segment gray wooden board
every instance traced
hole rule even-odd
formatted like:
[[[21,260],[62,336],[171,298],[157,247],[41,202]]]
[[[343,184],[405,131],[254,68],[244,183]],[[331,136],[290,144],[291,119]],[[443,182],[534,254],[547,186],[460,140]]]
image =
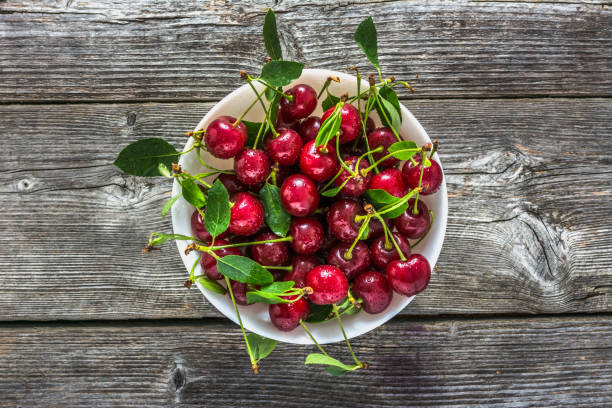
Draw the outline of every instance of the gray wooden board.
[[[507,319],[395,319],[374,331],[353,340],[357,356],[371,364],[370,370],[341,377],[328,376],[321,367],[303,367],[304,356],[316,350],[313,346],[280,345],[269,357],[260,363],[261,374],[252,375],[240,331],[234,324],[207,321],[150,323],[82,323],[62,325],[1,325],[0,333],[0,406],[41,407],[100,407],[123,406],[146,407],[296,407],[405,407],[410,406],[463,407],[542,407],[547,406],[608,407],[612,396],[612,321],[609,317],[567,317]],[[348,363],[351,358],[344,343],[325,347],[329,353]]]
[[[287,58],[303,61],[308,67],[347,70],[350,65],[357,65],[365,71],[371,70],[352,36],[357,25],[365,16],[372,15],[378,26],[380,58],[384,73],[411,81],[417,90],[416,97],[482,97],[540,95],[612,95],[612,12],[605,2],[482,2],[380,1],[330,2],[319,0],[290,0],[276,5],[282,42]],[[192,0],[153,2],[148,0],[114,1],[4,0],[0,4],[0,101],[15,101],[216,100],[238,86],[240,68],[257,75],[265,56],[261,33],[263,17],[271,1],[207,2]]]
[[[608,99],[555,99],[487,100],[422,100],[405,102],[430,133],[441,140],[441,154],[449,189],[449,221],[445,243],[429,288],[403,312],[411,315],[596,312],[612,310],[612,232],[609,219],[612,212],[611,123],[612,102]],[[0,222],[4,232],[0,237],[0,320],[111,319],[220,316],[195,289],[187,290],[182,285],[187,275],[174,244],[168,242],[162,250],[147,254],[140,253],[151,231],[171,231],[170,221],[161,219],[159,212],[171,186],[166,180],[137,178],[124,175],[110,164],[123,146],[142,137],[165,137],[178,147],[187,141],[182,132],[193,127],[213,104],[206,103],[140,104],[10,105],[0,106],[0,209]]]

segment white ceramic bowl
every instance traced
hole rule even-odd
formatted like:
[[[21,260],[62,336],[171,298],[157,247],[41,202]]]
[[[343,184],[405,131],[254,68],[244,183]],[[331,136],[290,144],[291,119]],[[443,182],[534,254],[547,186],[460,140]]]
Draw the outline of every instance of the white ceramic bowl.
[[[428,235],[414,251],[420,253],[426,257],[433,269],[442,247],[447,221],[447,213],[448,205],[445,179],[439,191],[431,196],[421,196],[429,208],[434,211],[435,221]],[[238,307],[246,329],[263,336],[285,342],[299,344],[313,344],[301,326],[290,332],[279,331],[270,321],[267,305],[260,304]],[[392,302],[384,312],[374,315],[367,314],[363,311],[355,315],[343,317],[343,322],[348,338],[356,337],[381,325],[393,317],[408,305],[414,297],[405,297],[395,293]],[[251,88],[245,84],[225,97],[209,111],[195,129],[205,129],[212,120],[221,115],[231,115],[236,117],[245,110],[255,97]],[[318,91],[328,76],[332,75],[340,77],[340,83],[333,82],[329,90],[335,95],[340,95],[346,92],[354,96],[357,90],[355,77],[344,73],[318,69],[305,69],[299,79],[294,82],[308,84]],[[419,146],[431,141],[426,132],[409,110],[402,105],[402,123],[401,134],[403,138],[416,142]],[[177,201],[172,210],[172,218],[174,233],[191,236],[190,218],[194,208],[181,198]],[[330,343],[344,340],[336,320],[323,323],[309,324],[309,328],[319,343]],[[227,317],[237,323],[236,315],[230,297],[211,292],[198,284],[198,286],[208,301]],[[181,156],[180,163],[183,168],[193,174],[205,171],[199,162],[195,152]],[[188,271],[197,258],[197,254],[193,252],[186,256],[184,252],[188,242],[177,241],[179,252]],[[204,161],[218,168],[231,169],[233,161],[216,159],[204,152]],[[258,103],[244,119],[252,121],[261,121],[265,115],[263,110]],[[178,184],[175,180],[173,187],[173,196],[181,191]],[[371,115],[379,127],[381,122],[374,111]],[[320,105],[312,115],[322,116]],[[193,138],[186,143],[185,150],[192,146]],[[362,90],[367,89],[368,83],[362,80]],[[198,264],[195,274],[201,274],[201,269]],[[264,86],[258,86],[258,90],[262,90]],[[440,159],[436,156],[436,160],[440,163]]]

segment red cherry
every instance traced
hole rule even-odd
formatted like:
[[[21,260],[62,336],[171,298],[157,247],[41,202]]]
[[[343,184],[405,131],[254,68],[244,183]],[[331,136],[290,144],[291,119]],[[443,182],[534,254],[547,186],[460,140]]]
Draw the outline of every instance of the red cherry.
[[[431,219],[430,218],[429,210],[423,200],[419,200],[417,204],[417,214],[413,213],[415,199],[409,199],[409,205],[405,212],[398,217],[393,219],[392,221],[398,231],[402,233],[406,238],[415,239],[422,237],[427,231],[429,227]]]
[[[305,320],[308,316],[310,312],[310,305],[303,297],[291,303],[287,303],[271,304],[269,307],[269,314],[272,322],[280,331],[290,331],[296,328],[299,324],[300,320]],[[298,297],[297,295],[284,297],[285,299],[292,300]]]
[[[333,203],[327,214],[327,222],[332,234],[341,241],[351,243],[356,239],[361,225],[354,220],[357,215],[365,215],[365,212],[355,200],[341,199]]]
[[[392,168],[383,171],[377,174],[373,175],[370,182],[369,189],[381,189],[396,197],[402,197],[408,193],[408,191],[402,179],[402,173],[396,169]]]
[[[380,146],[384,148],[382,152],[377,152],[372,155],[375,161],[376,161],[389,154],[388,147],[397,142],[398,141],[392,130],[386,127],[382,127],[368,133],[368,144],[371,151]],[[400,160],[394,157],[389,157],[379,164],[377,165],[383,168],[390,168],[396,165]]]
[[[423,189],[420,194],[425,195],[433,194],[438,191],[442,183],[443,177],[442,169],[436,161],[430,159],[431,165],[432,166],[424,168],[423,174],[422,185]],[[417,166],[414,166],[410,160],[405,162],[402,171],[403,180],[410,189],[418,188],[420,176],[422,155],[416,155],[412,158],[417,162]]]
[[[362,126],[360,114],[358,109],[352,105],[346,103],[341,110],[340,143],[347,143],[352,141],[360,135],[362,131]],[[332,107],[324,113],[321,119],[322,123],[333,113],[335,107]]]
[[[324,235],[324,231],[322,225],[316,220],[312,218],[294,218],[291,223],[289,232],[292,238],[291,247],[296,253],[304,255],[311,255],[317,252],[323,243]]]
[[[298,131],[302,138],[304,143],[308,142],[315,139],[317,135],[321,125],[321,119],[317,116],[312,116],[307,118],[301,122]]]
[[[383,269],[392,261],[400,259],[400,257],[395,247],[389,239],[390,248],[385,248],[385,236],[382,235],[378,237],[371,243],[370,248],[372,263],[376,268]],[[396,232],[392,233],[394,239],[404,256],[408,256],[411,250],[409,242],[400,234]]]
[[[299,134],[293,130],[289,129],[278,129],[279,136],[273,138],[272,134],[268,135],[265,141],[265,150],[272,161],[276,161],[281,166],[289,166],[294,164],[298,161],[302,147],[302,140]]]
[[[329,264],[338,267],[346,276],[349,281],[353,279],[361,273],[365,271],[369,268],[371,259],[369,250],[366,244],[362,242],[358,242],[354,248],[351,255],[351,259],[346,259],[345,255],[352,244],[346,243],[341,243],[332,248],[331,252],[328,256],[327,260]]]
[[[247,305],[246,293],[248,288],[246,283],[237,282],[237,281],[230,280],[230,283],[233,294],[237,304],[242,305]],[[228,296],[232,297],[228,290]]]
[[[286,97],[281,98],[280,105],[280,109],[284,118],[291,120],[295,120],[304,118],[310,115],[315,110],[317,103],[317,93],[313,88],[305,84],[299,84],[284,92],[285,94],[293,96],[293,98],[290,102]]]
[[[243,148],[248,136],[246,128],[242,122],[234,127],[236,119],[230,116],[220,116],[211,122],[208,126],[206,130],[204,139],[207,150],[215,157],[225,159],[235,157]]]
[[[231,195],[237,192],[243,192],[248,190],[243,184],[239,182],[238,178],[233,174],[228,174],[222,173],[216,178],[225,186],[227,190],[229,195]]]
[[[217,260],[209,254],[204,252],[201,256],[200,264],[206,276],[211,279],[218,280],[222,279],[224,277],[218,272],[217,265]],[[218,257],[222,258],[228,255],[241,255],[241,251],[235,247],[233,248],[224,248],[213,251]],[[226,240],[217,238],[215,241],[215,246],[221,246],[230,244],[230,242]]]
[[[299,217],[310,215],[318,208],[319,202],[319,195],[316,187],[313,181],[306,177],[300,174],[296,174],[287,178],[282,184],[280,189],[281,201],[288,213],[294,216]]]
[[[306,276],[310,270],[317,266],[321,264],[318,259],[313,256],[298,255],[293,258],[292,267],[291,271],[286,272],[283,278],[284,281],[294,281],[294,287],[301,288],[306,287],[305,280]]]
[[[256,244],[251,247],[251,251],[252,259],[261,265],[270,266],[277,266],[285,264],[289,258],[289,251],[286,242],[272,242],[274,243]],[[282,238],[271,232],[266,232],[257,235],[252,241],[264,241]]]
[[[232,205],[230,213],[230,221],[228,229],[230,233],[235,235],[246,236],[254,234],[262,227],[264,220],[264,210],[262,204],[253,196],[249,193],[243,192],[239,192],[234,194],[229,198]]]
[[[285,128],[295,130],[299,129],[300,122],[299,120],[289,119],[284,117],[283,114],[282,110],[279,109],[276,121],[275,122],[274,128],[277,129]]]
[[[282,184],[287,178],[295,173],[299,173],[299,170],[292,167],[287,167],[279,166],[278,170],[276,174],[276,181],[277,185],[282,185]]]
[[[352,288],[353,293],[363,301],[362,306],[365,311],[370,314],[376,314],[385,310],[391,302],[393,295],[393,291],[386,277],[378,271],[369,271],[361,274],[354,280]]]
[[[431,272],[430,266],[426,258],[419,254],[411,254],[406,261],[398,260],[389,263],[386,269],[386,274],[390,284],[397,293],[407,296],[412,296],[424,290],[429,283]]]
[[[201,241],[207,243],[211,241],[212,237],[209,233],[205,228],[203,219],[199,212],[196,210],[192,213],[191,220],[191,229],[192,233],[195,237]],[[226,231],[219,235],[218,234],[218,238],[222,238],[228,235],[228,231]],[[206,208],[202,208],[201,211],[204,212]]]
[[[348,292],[348,280],[341,270],[331,265],[320,265],[312,269],[306,276],[306,285],[312,288],[314,292],[309,295],[309,298],[313,303],[321,305],[335,303],[345,298]]]
[[[367,159],[361,159],[359,162],[358,176],[348,181],[341,190],[342,194],[351,197],[356,197],[362,195],[368,188],[371,178],[371,173],[367,173],[365,177],[361,175],[360,171],[368,167],[368,163]],[[337,178],[334,183],[337,186],[341,186],[351,175],[344,169]],[[356,156],[351,156],[344,160],[350,169],[354,171],[357,162],[359,158]]]
[[[246,186],[258,186],[266,180],[270,172],[270,162],[267,156],[263,150],[255,149],[243,149],[234,160],[234,170],[239,181]]]
[[[375,130],[375,124],[374,120],[370,117],[368,117],[366,121],[366,135]]]
[[[300,157],[300,166],[301,172],[315,181],[320,182],[327,180],[334,176],[337,173],[339,165],[336,155],[335,148],[331,145],[331,141],[327,146],[327,153],[322,153],[323,146],[315,147],[314,141],[310,141],[303,146]]]

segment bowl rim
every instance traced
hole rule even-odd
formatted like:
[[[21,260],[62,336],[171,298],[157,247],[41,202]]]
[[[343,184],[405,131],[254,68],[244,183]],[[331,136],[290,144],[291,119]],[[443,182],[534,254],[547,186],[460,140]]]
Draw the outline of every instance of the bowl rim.
[[[300,326],[289,332],[281,331],[272,326],[268,319],[268,324],[272,330],[262,329],[262,325],[248,319],[249,309],[244,309],[252,306],[239,306],[240,313],[245,329],[263,336],[284,342],[296,344],[313,344],[312,340],[307,336]],[[406,297],[394,293],[394,298],[399,296],[403,299],[398,303],[393,312],[385,311],[375,315],[370,315],[363,312],[353,316],[368,316],[365,324],[351,324],[355,320],[343,319],[344,328],[349,338],[357,337],[374,329],[385,323],[399,313],[413,300],[415,296]],[[447,225],[448,209],[448,199],[445,175],[440,189],[435,195],[429,196],[440,200],[442,214],[436,213],[436,219],[438,223],[434,250],[426,256],[433,271],[443,245]],[[214,105],[200,121],[194,130],[202,129],[215,117],[226,113],[227,105],[246,90],[252,92],[248,84],[244,84],[231,92]],[[232,303],[227,307],[227,296],[222,296],[210,291],[197,282],[198,287],[208,301],[221,313],[235,323],[239,325]],[[355,76],[342,72],[324,69],[304,69],[301,76],[291,83],[309,82],[303,77],[316,76],[324,79],[331,75],[339,77],[342,82],[347,81],[357,82]],[[400,102],[402,117],[402,127],[408,119],[421,137],[432,142],[425,130],[413,114]],[[195,258],[184,253],[188,242],[176,240],[176,244],[188,273]],[[317,336],[317,340],[321,345],[345,340],[338,331],[337,335],[325,337]],[[172,223],[174,233],[182,233],[176,228],[179,223],[177,205],[173,205],[172,210]],[[309,324],[309,330],[314,333],[318,327],[331,324],[325,323]],[[174,179],[172,192],[173,196],[179,193],[179,183]],[[190,137],[182,151],[187,151],[193,144],[194,140]],[[186,157],[194,153],[180,156],[179,164],[184,165]],[[437,152],[434,157],[444,173],[442,164]],[[367,88],[369,83],[362,79],[362,85]],[[258,86],[258,91],[264,88]]]

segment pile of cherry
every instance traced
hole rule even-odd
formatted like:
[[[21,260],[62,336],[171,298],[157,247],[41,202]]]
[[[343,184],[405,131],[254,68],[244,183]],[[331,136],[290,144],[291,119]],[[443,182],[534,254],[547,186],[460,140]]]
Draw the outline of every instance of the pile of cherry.
[[[403,163],[392,156],[379,163],[377,169],[363,173],[371,165],[364,156],[363,129],[359,109],[347,103],[342,107],[339,139],[340,155],[351,170],[359,175],[349,180],[335,197],[320,196],[323,186],[341,171],[332,184],[339,188],[350,175],[339,163],[334,143],[316,147],[315,140],[322,122],[333,113],[334,107],[326,111],[322,118],[311,116],[318,104],[316,90],[302,83],[284,91],[294,99],[282,98],[275,126],[278,136],[268,132],[261,150],[245,146],[247,131],[244,124],[229,116],[218,117],[210,123],[205,132],[204,141],[207,151],[215,157],[225,159],[234,158],[235,175],[223,174],[218,176],[230,195],[231,215],[228,230],[215,239],[215,247],[242,242],[270,241],[279,238],[266,227],[264,209],[256,194],[266,181],[273,180],[279,187],[283,207],[292,217],[289,233],[291,240],[284,242],[269,242],[249,246],[222,248],[215,251],[216,256],[238,255],[247,256],[264,266],[287,266],[270,270],[276,281],[294,281],[297,288],[308,288],[308,300],[317,306],[338,303],[348,296],[358,302],[367,313],[374,314],[384,311],[392,300],[393,292],[406,296],[411,296],[425,289],[430,279],[431,268],[424,256],[411,253],[409,240],[423,237],[430,228],[430,213],[425,203],[419,199],[414,212],[414,197],[409,206],[399,217],[386,220],[396,245],[391,245],[378,218],[371,218],[366,239],[359,239],[361,223],[369,208],[363,196],[367,189],[381,189],[396,197],[402,197],[421,185],[421,195],[434,194],[442,184],[442,170],[433,159],[429,167],[422,168],[422,155],[417,155]],[[271,321],[279,330],[290,331],[308,317],[311,307],[304,296],[293,302],[268,305]],[[368,117],[366,129],[367,144],[371,151],[382,146],[372,157],[378,160],[389,154],[387,148],[399,140],[388,127],[376,128],[372,119]],[[194,211],[191,220],[192,232],[197,239],[210,244],[211,237],[205,228],[200,211]],[[217,271],[217,259],[206,253],[202,253],[201,264],[204,273],[209,279],[219,280],[224,277]],[[247,284],[231,281],[232,291],[238,304],[246,304]]]

